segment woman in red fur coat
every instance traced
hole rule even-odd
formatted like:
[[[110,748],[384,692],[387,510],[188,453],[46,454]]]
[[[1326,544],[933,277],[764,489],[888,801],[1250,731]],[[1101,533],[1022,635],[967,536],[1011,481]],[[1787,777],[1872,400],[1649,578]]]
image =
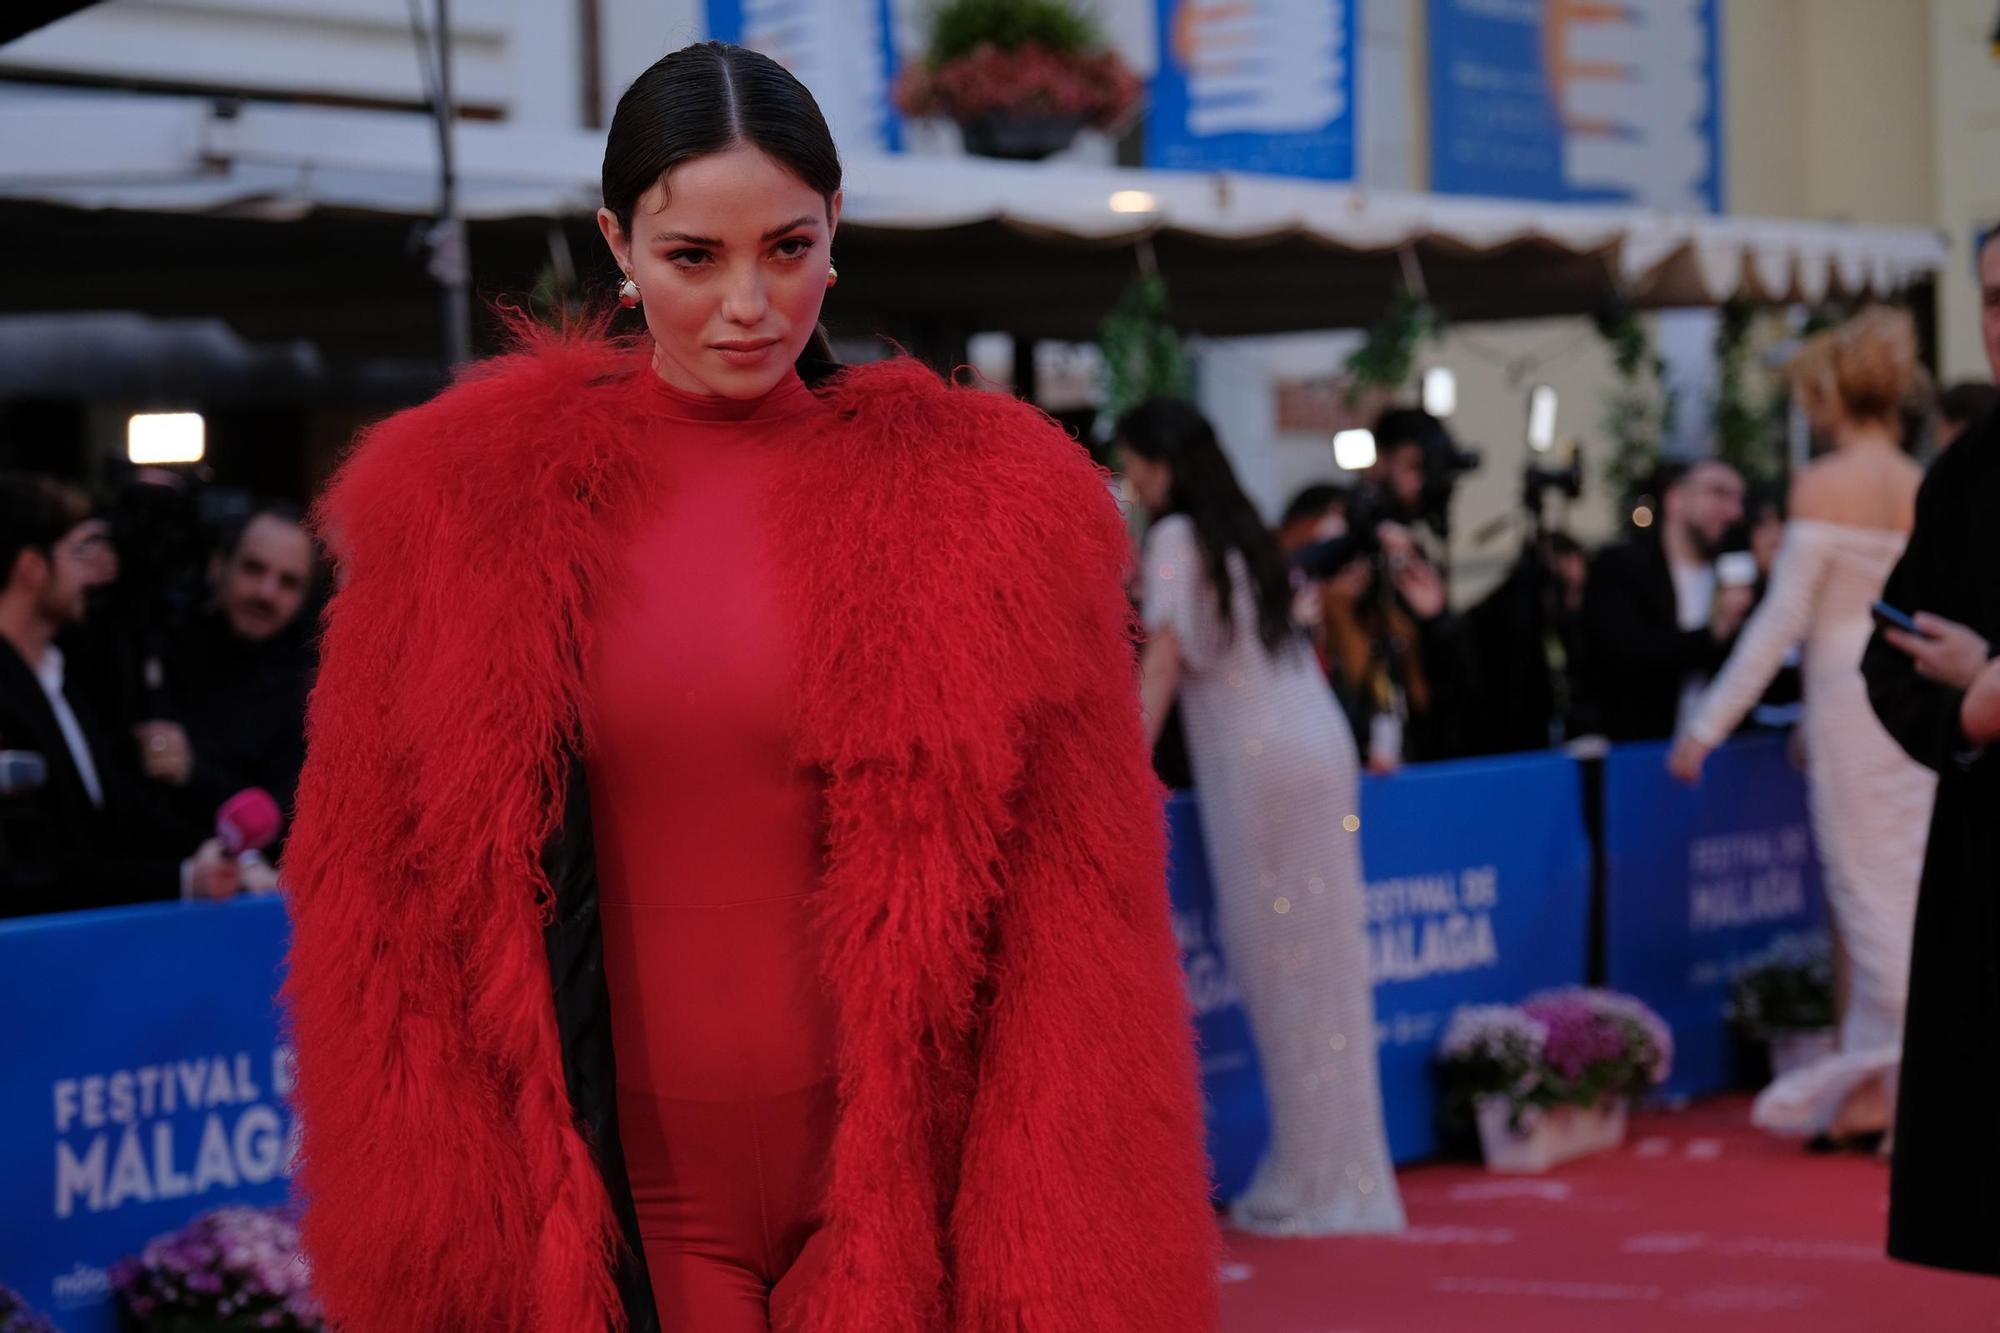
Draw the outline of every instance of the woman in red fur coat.
[[[333,1325],[357,1333],[622,1329],[676,1333],[1202,1333],[1215,1327],[1214,1252],[1190,1034],[1165,897],[1163,812],[1145,752],[1123,580],[1128,538],[1100,471],[1040,413],[1001,395],[948,388],[907,360],[837,372],[816,329],[840,207],[839,163],[819,112],[798,82],[761,55],[712,43],[668,55],[626,92],[608,137],[601,223],[650,338],[544,338],[369,432],[322,501],[318,519],[341,559],[286,871],[295,926],[286,993],[297,1050],[306,1249]]]

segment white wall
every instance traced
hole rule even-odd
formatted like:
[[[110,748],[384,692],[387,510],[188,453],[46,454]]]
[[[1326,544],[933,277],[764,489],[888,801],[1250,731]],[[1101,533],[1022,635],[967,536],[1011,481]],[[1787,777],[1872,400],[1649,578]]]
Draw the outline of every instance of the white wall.
[[[1979,293],[1974,277],[1972,245],[1976,228],[2000,226],[2000,59],[1987,44],[1997,17],[1993,0],[1933,0],[1930,56],[1933,79],[1931,98],[1932,130],[1937,148],[1936,219],[1949,238],[1953,254],[1940,281],[1941,373],[1946,380],[1990,377],[1979,331]]]

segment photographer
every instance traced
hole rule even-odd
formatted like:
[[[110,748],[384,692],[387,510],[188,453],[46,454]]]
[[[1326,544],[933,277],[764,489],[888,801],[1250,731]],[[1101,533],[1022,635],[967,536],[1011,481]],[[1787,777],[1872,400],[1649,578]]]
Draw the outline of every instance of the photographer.
[[[1331,685],[1344,707],[1369,771],[1390,772],[1402,765],[1465,755],[1478,681],[1470,637],[1447,605],[1445,577],[1421,548],[1415,529],[1420,524],[1440,533],[1455,476],[1477,461],[1456,448],[1438,419],[1414,409],[1391,409],[1376,425],[1377,460],[1347,503],[1347,530],[1339,537],[1302,549],[1293,560],[1318,585],[1319,615],[1313,636]]]
[[[206,841],[153,800],[104,739],[91,710],[66,679],[64,655],[54,642],[58,630],[83,618],[87,591],[112,579],[115,567],[102,521],[93,519],[84,498],[39,476],[0,473],[0,749],[39,756],[33,777],[23,777],[10,759],[8,789],[0,800],[6,856],[0,863],[0,917],[165,899],[229,897],[239,888],[239,868],[214,838]]]
[[[214,608],[181,628],[168,642],[160,660],[159,707],[133,727],[143,769],[161,796],[192,821],[206,822],[234,792],[253,787],[267,790],[288,813],[304,757],[304,718],[315,665],[308,608],[315,577],[315,551],[301,514],[284,505],[258,507],[229,537],[214,564]]]

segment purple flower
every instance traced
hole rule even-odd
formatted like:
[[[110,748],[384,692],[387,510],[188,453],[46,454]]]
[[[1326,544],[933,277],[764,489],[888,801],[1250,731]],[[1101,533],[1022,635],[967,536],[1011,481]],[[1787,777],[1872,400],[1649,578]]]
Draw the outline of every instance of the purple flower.
[[[7,1286],[0,1284],[0,1333],[58,1333],[53,1324],[29,1306],[24,1298]]]
[[[127,1312],[143,1330],[154,1320],[176,1327],[196,1326],[222,1329],[277,1328],[293,1333],[314,1333],[323,1327],[323,1315],[309,1293],[309,1272],[300,1253],[297,1208],[267,1209],[230,1206],[199,1216],[180,1231],[149,1241],[138,1257],[124,1260],[114,1269]]]

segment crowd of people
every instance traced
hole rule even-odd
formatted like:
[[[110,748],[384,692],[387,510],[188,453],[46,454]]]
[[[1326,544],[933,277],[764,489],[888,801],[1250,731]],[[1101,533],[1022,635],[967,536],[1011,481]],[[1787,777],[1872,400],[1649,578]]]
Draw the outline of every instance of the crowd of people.
[[[1339,837],[1362,767],[1389,772],[1399,763],[1593,733],[1615,741],[1674,740],[1665,763],[1677,778],[1696,784],[1711,753],[1763,706],[1795,719],[1839,963],[1837,1048],[1768,1086],[1752,1112],[1760,1126],[1829,1147],[1860,1146],[1895,1155],[1892,1251],[1914,1261],[1993,1272],[1989,1229],[1953,1198],[1951,1167],[1977,1141],[1969,1168],[1983,1186],[2000,1182],[2000,1161],[1975,1123],[2000,1097],[1992,1059],[1949,1050],[1949,1029],[2000,1011],[1993,966],[1993,744],[2000,739],[2000,620],[1992,540],[2000,419],[1991,390],[1951,390],[1939,407],[1942,460],[1925,476],[1907,410],[1922,373],[1909,314],[1876,306],[1807,341],[1788,371],[1819,450],[1783,500],[1749,495],[1737,470],[1712,457],[1662,469],[1650,521],[1588,561],[1571,540],[1545,534],[1502,589],[1459,620],[1416,536],[1435,422],[1396,411],[1379,423],[1379,458],[1362,491],[1315,485],[1294,499],[1276,532],[1258,523],[1206,420],[1184,403],[1148,402],[1118,423],[1127,487],[1151,520],[1141,564],[1142,696],[1155,741],[1177,711],[1185,743],[1156,748],[1156,764],[1171,783],[1183,767],[1199,789],[1221,936],[1267,1074],[1272,1146],[1235,1215],[1240,1226],[1295,1233],[1392,1227],[1398,1204],[1382,1162],[1356,841]],[[2000,377],[2000,234],[1980,250],[1987,346]],[[1361,1043],[1359,1070],[1323,1062]]]
[[[647,335],[630,343],[556,336],[377,428],[345,464],[326,501],[349,558],[342,598],[322,623],[314,542],[295,510],[246,503],[208,523],[175,474],[136,472],[102,508],[46,477],[0,473],[0,915],[274,890],[277,829],[248,840],[228,812],[248,792],[301,817],[285,868],[292,926],[287,984],[313,1279],[336,1322],[515,1327],[555,1310],[567,1326],[782,1328],[936,1325],[948,1307],[977,1324],[1210,1330],[1216,1274],[1196,1072],[1162,887],[1157,768],[1199,791],[1222,951],[1243,998],[1272,1113],[1265,1156],[1230,1211],[1240,1229],[1283,1237],[1396,1231],[1405,1224],[1379,1093],[1358,819],[1362,773],[1594,737],[1675,742],[1665,763],[1686,782],[1759,707],[1797,710],[1845,983],[1839,1050],[1766,1089],[1756,1116],[1782,1133],[1893,1142],[1892,1250],[1920,1262],[1998,1272],[1985,1200],[2000,1188],[2000,981],[1993,800],[2000,746],[1998,414],[1972,390],[1944,394],[1928,480],[1906,421],[1918,351],[1908,315],[1874,308],[1807,343],[1790,375],[1822,450],[1779,502],[1712,457],[1664,466],[1628,537],[1594,554],[1538,523],[1510,577],[1461,616],[1437,556],[1459,454],[1425,412],[1386,412],[1365,477],[1307,488],[1268,526],[1195,406],[1155,399],[1116,422],[1118,465],[1147,527],[1137,562],[1096,472],[1044,417],[1001,396],[953,391],[905,363],[837,371],[818,326],[841,201],[839,157],[811,95],[768,57],[707,43],[662,59],[627,90],[608,134],[601,229]],[[1988,349],[2000,373],[2000,242],[1982,251]],[[1144,630],[1134,708],[1128,594]]]
[[[174,899],[215,899],[275,889],[281,826],[250,839],[218,817],[233,796],[261,790],[280,811],[289,810],[303,760],[306,701],[313,677],[317,556],[301,515],[287,506],[242,503],[209,531],[181,476],[136,471],[101,508],[82,492],[42,475],[0,472],[0,827],[0,917]]]

